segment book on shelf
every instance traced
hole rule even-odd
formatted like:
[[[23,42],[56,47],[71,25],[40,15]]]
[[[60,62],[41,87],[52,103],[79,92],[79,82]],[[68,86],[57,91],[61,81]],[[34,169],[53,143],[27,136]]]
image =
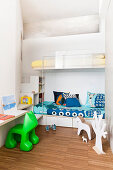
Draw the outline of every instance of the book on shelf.
[[[12,115],[0,114],[0,120],[6,120],[14,117],[16,116]]]
[[[42,94],[39,94],[39,103],[45,102],[44,101],[44,93],[40,93]]]

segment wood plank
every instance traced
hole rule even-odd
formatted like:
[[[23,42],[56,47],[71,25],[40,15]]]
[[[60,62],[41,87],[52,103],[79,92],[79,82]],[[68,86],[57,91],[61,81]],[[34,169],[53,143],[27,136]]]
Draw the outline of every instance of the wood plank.
[[[49,132],[45,132],[45,126],[38,126],[36,129],[36,133],[39,137],[40,141],[39,144],[35,145],[34,146],[32,151],[28,152],[24,152],[20,151],[19,146],[19,144],[16,148],[12,149],[7,149],[3,146],[0,150],[0,169],[5,170],[5,169],[14,170],[14,169],[21,170],[19,169],[25,170],[29,170],[33,169],[38,170],[63,170],[61,169],[70,170],[91,170],[101,170],[106,169],[104,170],[109,170],[113,169],[113,156],[110,149],[109,144],[106,140],[103,140],[103,144],[106,155],[97,155],[93,149],[91,148],[94,146],[95,140],[89,141],[88,144],[84,143],[82,140],[81,136],[77,136],[77,129],[71,128],[67,128],[59,127],[58,126],[56,131],[53,131],[51,128]]]
[[[19,104],[17,107],[18,110],[22,110],[30,107],[34,105],[32,104]]]
[[[10,114],[16,116],[14,117],[0,122],[0,126],[2,126],[18,118],[23,116],[24,114],[25,116],[26,111],[24,110],[18,110],[13,114],[14,113]]]

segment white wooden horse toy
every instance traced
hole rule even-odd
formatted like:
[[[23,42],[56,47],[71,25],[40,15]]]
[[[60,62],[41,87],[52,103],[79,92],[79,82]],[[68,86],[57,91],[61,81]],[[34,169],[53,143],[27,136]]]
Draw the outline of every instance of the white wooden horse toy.
[[[84,143],[85,141],[87,144],[87,137],[86,139],[83,135],[82,138]]]
[[[95,134],[91,125],[92,124],[90,124],[84,121],[86,120],[80,116],[79,116],[74,120],[76,120],[76,124],[78,128],[78,130],[77,134],[80,135],[81,131],[84,131],[82,130],[86,131],[86,132],[90,141],[91,140],[95,137]]]

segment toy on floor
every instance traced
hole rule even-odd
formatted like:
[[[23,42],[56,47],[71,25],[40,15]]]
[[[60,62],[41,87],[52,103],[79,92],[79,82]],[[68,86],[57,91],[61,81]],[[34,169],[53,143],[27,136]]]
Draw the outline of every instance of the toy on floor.
[[[85,131],[87,133],[89,140],[92,140],[95,136],[94,129],[93,131],[92,125],[87,122],[86,122],[84,118],[80,116],[79,116],[75,119],[76,121],[76,125],[77,123],[78,130],[77,134],[80,135],[82,131]]]
[[[83,135],[82,138],[84,143],[85,141],[87,144],[87,137],[86,139]]]
[[[17,142],[20,142],[20,150],[25,151],[29,151],[33,148],[33,144],[37,144],[39,141],[38,135],[37,137],[35,133],[35,128],[37,127],[38,123],[38,122],[33,112],[31,110],[30,112],[25,114],[24,123],[22,124],[18,124],[14,127],[9,130],[6,140],[5,145],[6,148],[15,148],[17,146]]]
[[[48,124],[46,127],[46,131],[49,131],[50,128],[55,131],[56,129],[56,125],[54,124],[50,126]]]
[[[103,152],[102,143],[102,137],[105,138],[107,137],[107,131],[105,131],[106,127],[106,123],[104,121],[103,123],[102,116],[103,115],[99,115],[97,119],[97,114],[95,111],[94,115],[94,119],[92,123],[92,125],[96,135],[96,142],[94,147],[93,148],[97,153],[98,154],[105,154],[104,150]]]

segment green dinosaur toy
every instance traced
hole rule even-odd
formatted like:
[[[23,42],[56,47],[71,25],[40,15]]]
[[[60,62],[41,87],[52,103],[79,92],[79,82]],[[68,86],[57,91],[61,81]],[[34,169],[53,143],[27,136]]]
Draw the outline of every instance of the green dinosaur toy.
[[[38,122],[33,112],[31,110],[30,112],[25,114],[24,123],[22,124],[18,124],[14,127],[9,130],[6,140],[5,145],[6,148],[15,148],[17,146],[17,142],[20,142],[20,150],[26,151],[30,151],[33,147],[33,144],[37,144],[39,141],[38,135],[37,137],[35,133],[35,130],[36,126],[37,128]]]

